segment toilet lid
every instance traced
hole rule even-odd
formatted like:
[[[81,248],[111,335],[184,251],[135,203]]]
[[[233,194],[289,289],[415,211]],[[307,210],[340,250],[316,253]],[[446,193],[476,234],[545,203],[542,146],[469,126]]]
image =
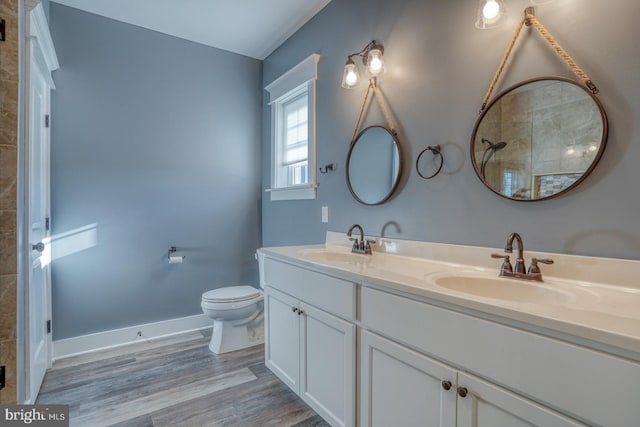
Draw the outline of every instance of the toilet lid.
[[[260,294],[259,290],[250,286],[232,286],[212,290],[204,293],[202,296],[202,301],[215,302],[235,302],[248,300],[254,298]]]

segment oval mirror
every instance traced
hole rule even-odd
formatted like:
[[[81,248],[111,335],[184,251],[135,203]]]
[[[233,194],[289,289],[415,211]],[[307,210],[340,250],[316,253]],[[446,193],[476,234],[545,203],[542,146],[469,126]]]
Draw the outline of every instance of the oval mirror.
[[[365,205],[377,205],[389,200],[398,186],[402,169],[402,158],[400,146],[396,135],[383,126],[374,125],[363,129],[351,144],[347,160],[346,174],[348,187],[354,198]]]
[[[568,79],[549,77],[526,81],[508,89],[491,102],[476,123],[471,142],[472,163],[477,174],[487,187],[502,197],[520,201],[533,201],[551,198],[566,192],[578,185],[596,166],[605,148],[608,132],[607,116],[598,99],[584,87]]]

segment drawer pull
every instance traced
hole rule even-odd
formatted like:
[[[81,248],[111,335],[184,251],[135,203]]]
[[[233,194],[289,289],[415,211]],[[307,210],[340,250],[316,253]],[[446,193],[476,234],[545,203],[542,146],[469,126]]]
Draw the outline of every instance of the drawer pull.
[[[296,307],[292,307],[292,311],[295,313],[298,312],[298,308]]]
[[[468,393],[468,389],[465,387],[458,387],[457,391],[459,396],[463,398],[465,398],[466,397]]]
[[[443,380],[441,384],[443,389],[446,391],[449,391],[451,389],[452,385],[451,381]]]
[[[304,311],[302,310],[298,310],[298,315],[303,315],[304,313]]]

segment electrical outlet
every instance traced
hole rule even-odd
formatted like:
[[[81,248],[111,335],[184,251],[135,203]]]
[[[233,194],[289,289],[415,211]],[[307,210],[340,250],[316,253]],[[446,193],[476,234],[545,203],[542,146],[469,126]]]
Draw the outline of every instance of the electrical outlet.
[[[329,217],[328,208],[327,206],[323,206],[321,210],[322,212],[322,223],[328,223],[329,221]]]

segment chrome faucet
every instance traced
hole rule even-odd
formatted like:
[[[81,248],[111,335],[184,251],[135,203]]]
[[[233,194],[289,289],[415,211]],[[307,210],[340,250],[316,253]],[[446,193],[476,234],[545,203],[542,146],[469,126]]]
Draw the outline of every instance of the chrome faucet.
[[[366,254],[371,255],[372,253],[371,243],[375,243],[375,240],[365,239],[363,228],[358,224],[354,224],[348,229],[347,235],[350,241],[353,241],[352,251],[353,253]],[[360,238],[359,239],[351,237],[354,229],[358,230],[360,234]]]
[[[525,274],[525,265],[523,245],[523,241],[521,237],[518,233],[512,233],[507,237],[507,242],[504,249],[505,253],[513,253],[513,241],[516,240],[518,250],[515,267],[512,267],[508,255],[491,254],[491,258],[500,258],[504,259],[503,263],[500,270],[499,276],[504,277],[510,277],[528,280],[543,281],[542,274],[540,269],[537,263],[552,264],[555,262],[550,259],[542,259],[532,258],[530,267]]]

